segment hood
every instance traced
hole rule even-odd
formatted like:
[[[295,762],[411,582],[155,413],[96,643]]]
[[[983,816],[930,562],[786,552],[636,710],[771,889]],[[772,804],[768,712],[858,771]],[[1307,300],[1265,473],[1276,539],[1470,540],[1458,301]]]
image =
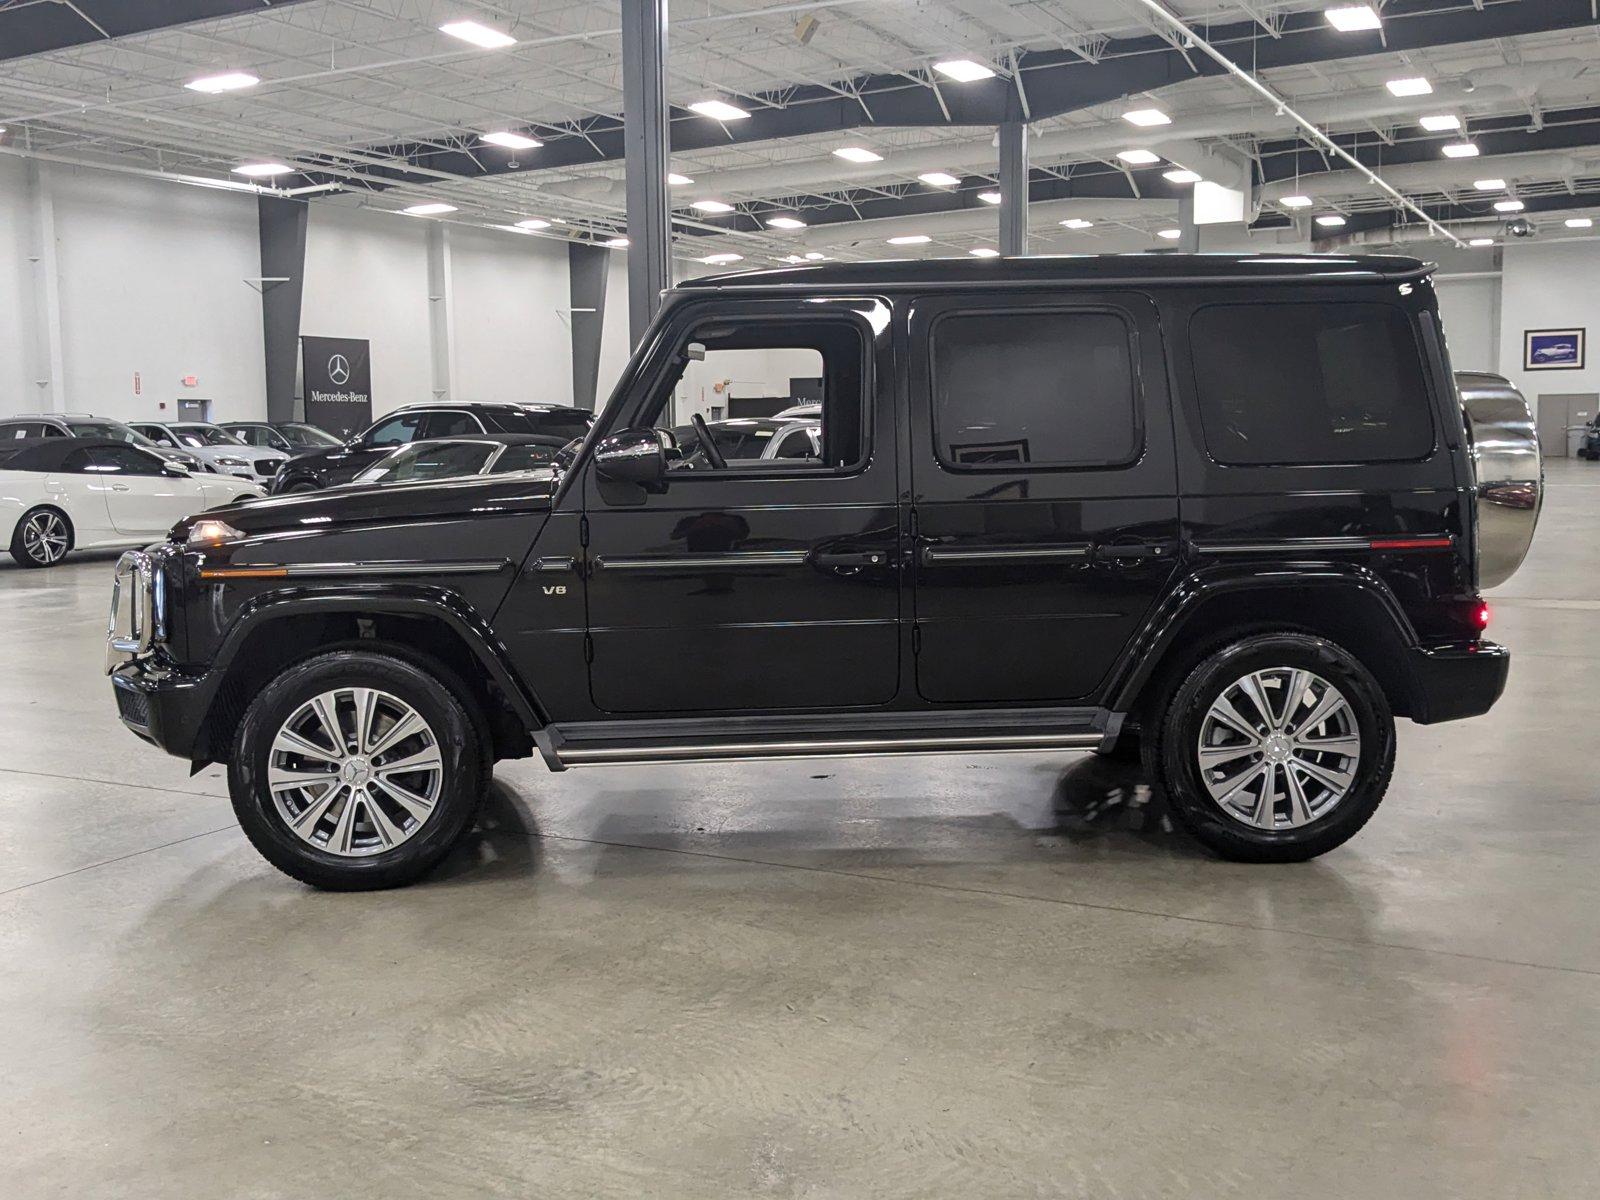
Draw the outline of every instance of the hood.
[[[298,493],[253,500],[212,512],[247,537],[397,522],[409,522],[458,517],[475,513],[548,512],[561,475],[549,468],[501,476],[473,476],[429,482],[346,486],[313,493]],[[184,540],[194,517],[174,527],[173,537]]]

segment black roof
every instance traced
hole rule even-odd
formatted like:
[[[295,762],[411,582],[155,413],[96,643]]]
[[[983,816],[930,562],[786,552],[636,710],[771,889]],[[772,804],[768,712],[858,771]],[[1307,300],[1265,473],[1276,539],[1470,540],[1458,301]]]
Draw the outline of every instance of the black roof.
[[[845,287],[871,289],[944,286],[1163,284],[1242,284],[1272,282],[1395,282],[1416,279],[1431,273],[1434,265],[1410,257],[1291,254],[1272,255],[1135,253],[978,258],[972,257],[812,264],[698,277],[676,285],[682,291],[752,288],[816,289]]]
[[[80,449],[111,448],[136,450],[158,459],[159,455],[124,441],[115,439],[69,437],[28,438],[0,444],[0,470],[52,471],[59,470],[68,455]]]
[[[512,411],[522,413],[577,413],[592,417],[592,411],[572,406],[530,402],[476,401],[438,401],[434,402],[420,402],[403,405],[383,414],[379,419],[398,413],[422,409],[432,410],[441,409]]]

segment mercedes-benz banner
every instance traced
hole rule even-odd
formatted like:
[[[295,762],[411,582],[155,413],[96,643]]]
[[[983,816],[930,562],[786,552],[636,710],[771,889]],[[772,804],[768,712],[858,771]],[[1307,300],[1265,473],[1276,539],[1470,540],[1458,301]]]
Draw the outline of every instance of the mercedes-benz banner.
[[[366,428],[371,423],[370,342],[364,339],[301,336],[304,420],[339,436],[348,436]]]

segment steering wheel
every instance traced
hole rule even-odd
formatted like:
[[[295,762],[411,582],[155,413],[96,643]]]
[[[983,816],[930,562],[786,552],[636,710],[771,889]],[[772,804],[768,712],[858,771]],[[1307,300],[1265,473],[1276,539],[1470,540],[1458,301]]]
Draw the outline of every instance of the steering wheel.
[[[718,470],[724,470],[728,467],[726,460],[719,448],[717,447],[705,421],[699,413],[695,413],[690,420],[698,440],[711,467]]]

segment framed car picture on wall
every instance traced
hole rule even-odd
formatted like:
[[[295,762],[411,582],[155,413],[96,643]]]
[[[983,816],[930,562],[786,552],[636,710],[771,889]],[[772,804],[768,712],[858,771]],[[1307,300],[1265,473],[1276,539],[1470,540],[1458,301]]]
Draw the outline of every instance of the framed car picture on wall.
[[[1529,371],[1540,370],[1583,370],[1586,362],[1586,331],[1582,328],[1566,329],[1527,330],[1525,334],[1524,369]]]

